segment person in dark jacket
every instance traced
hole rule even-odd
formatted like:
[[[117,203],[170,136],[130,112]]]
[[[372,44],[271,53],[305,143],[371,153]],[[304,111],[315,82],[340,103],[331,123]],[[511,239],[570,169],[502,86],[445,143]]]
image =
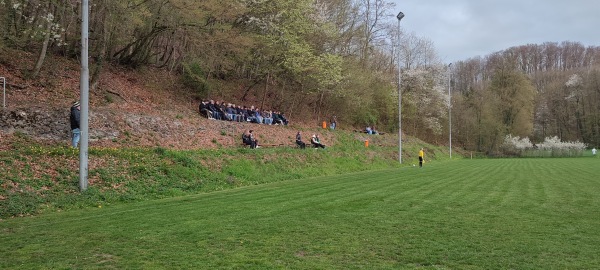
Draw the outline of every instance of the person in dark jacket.
[[[218,105],[213,101],[215,100],[210,100],[207,106],[207,109],[210,111],[213,118],[214,119],[221,120],[222,115],[220,113],[218,109]]]
[[[221,115],[221,119],[219,120],[223,120],[232,121],[228,117],[226,109],[226,103],[223,101],[219,102],[216,102],[217,106],[215,106]]]
[[[237,121],[237,114],[234,107],[231,103],[228,103],[225,109],[226,114],[229,121]]]
[[[251,149],[254,149],[259,147],[258,144],[258,140],[255,139],[253,134],[253,130],[249,130],[243,134],[242,137],[242,141],[245,145],[249,145]]]
[[[237,105],[236,112],[238,116],[238,122],[245,122],[246,120],[246,114],[244,109],[241,105]]]
[[[199,113],[204,116],[208,118],[209,119],[213,119],[212,114],[208,107],[208,101],[202,100],[199,106]]]
[[[77,101],[72,104],[72,105],[70,109],[70,124],[72,135],[71,137],[72,147],[77,148],[80,140],[80,103],[81,102]]]
[[[284,126],[285,125],[287,126],[289,123],[288,119],[286,118],[285,113],[281,112],[280,114],[280,118]]]
[[[288,120],[286,119],[284,114],[279,112],[280,111],[274,111],[272,114],[273,120],[273,124],[278,125],[286,125],[288,124]]]
[[[305,149],[306,145],[306,143],[302,141],[301,134],[301,133],[299,130],[296,135],[296,143],[301,149]]]

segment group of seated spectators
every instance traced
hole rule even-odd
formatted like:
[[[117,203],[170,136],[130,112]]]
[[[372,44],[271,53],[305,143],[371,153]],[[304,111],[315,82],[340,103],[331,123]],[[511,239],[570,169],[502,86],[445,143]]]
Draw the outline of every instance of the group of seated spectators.
[[[213,100],[203,100],[199,106],[199,113],[209,119],[242,122],[247,122],[271,125],[288,125],[288,121],[284,113],[277,111],[266,110],[262,111],[254,106],[249,107],[222,102],[216,102]]]

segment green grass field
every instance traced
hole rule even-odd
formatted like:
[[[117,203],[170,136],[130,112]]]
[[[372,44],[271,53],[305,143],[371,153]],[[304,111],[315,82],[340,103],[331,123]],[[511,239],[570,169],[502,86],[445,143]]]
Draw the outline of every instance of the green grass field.
[[[600,159],[595,158],[545,159],[490,159],[427,163],[423,169],[411,167],[278,182],[190,196],[47,214],[41,216],[11,219],[0,222],[0,269],[69,268],[159,269],[164,268],[195,269],[501,269],[599,269],[600,221]]]

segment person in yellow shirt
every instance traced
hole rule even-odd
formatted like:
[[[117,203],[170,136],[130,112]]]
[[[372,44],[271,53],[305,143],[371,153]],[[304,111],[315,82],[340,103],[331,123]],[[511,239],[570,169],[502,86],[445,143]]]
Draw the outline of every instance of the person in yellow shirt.
[[[418,155],[419,161],[419,166],[422,167],[424,160],[424,148],[421,148]]]

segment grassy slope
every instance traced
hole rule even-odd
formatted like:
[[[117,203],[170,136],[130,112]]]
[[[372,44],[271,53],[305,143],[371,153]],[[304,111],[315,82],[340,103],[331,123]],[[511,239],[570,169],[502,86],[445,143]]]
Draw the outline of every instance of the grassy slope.
[[[287,181],[204,194],[50,214],[43,216],[8,220],[0,223],[0,255],[0,268],[171,268],[234,269],[395,269],[403,268],[452,269],[596,269],[600,267],[597,246],[600,241],[600,197],[600,167],[596,158],[572,159],[526,159],[470,160],[431,163],[422,169],[409,167]]]
[[[89,174],[90,188],[84,195],[78,192],[79,157],[77,151],[64,146],[68,140],[67,107],[78,97],[79,71],[77,63],[65,58],[51,55],[37,80],[28,80],[27,71],[34,64],[26,61],[35,58],[24,52],[5,48],[0,55],[0,71],[11,83],[20,87],[16,89],[8,88],[7,109],[0,111],[8,115],[22,115],[21,108],[33,108],[26,121],[17,117],[13,120],[21,124],[0,132],[0,219],[14,216],[33,215],[61,210],[185,195],[285,180],[366,170],[397,167],[397,139],[394,135],[378,136],[317,129],[311,116],[301,114],[302,107],[296,108],[297,113],[289,115],[309,123],[298,123],[292,118],[292,126],[278,127],[205,120],[197,115],[197,99],[188,89],[183,89],[176,76],[165,71],[146,69],[133,71],[115,67],[106,67],[97,89],[90,93],[90,102],[94,115],[90,122],[90,131],[108,134],[116,134],[116,138],[96,141],[91,144]],[[313,133],[320,134],[326,144],[332,147],[326,151],[301,152],[287,147],[254,151],[238,149],[240,133],[249,128],[255,129],[262,144],[292,144],[297,130],[304,132],[305,140]],[[446,157],[447,151],[442,147],[429,146],[410,137],[404,145],[404,160],[406,164],[414,163],[418,147],[425,146],[432,150],[427,155],[433,159]],[[57,138],[35,139],[35,133],[28,135],[27,130],[39,130],[40,126],[47,127],[61,135]],[[236,91],[235,82],[230,82],[226,92],[216,93],[214,98],[230,101],[227,97],[240,96],[228,91]],[[251,96],[241,105],[251,105],[263,99],[261,94],[259,99]],[[371,139],[371,147],[367,150],[362,146],[365,138]]]
[[[397,159],[397,148],[372,145],[367,149],[351,134],[335,131],[337,144],[323,151],[310,149],[302,150],[289,147],[263,148],[255,150],[239,148],[206,149],[179,151],[162,148],[91,148],[90,153],[89,178],[90,188],[84,193],[79,193],[78,186],[79,155],[77,150],[60,145],[42,145],[24,137],[16,137],[5,151],[0,152],[0,218],[43,213],[75,208],[88,207],[209,192],[278,181],[377,169],[398,167]],[[421,144],[413,140],[404,147],[407,154],[416,153]],[[445,150],[432,147],[431,157],[441,159],[445,157]],[[405,155],[405,162],[410,162],[410,157]]]

